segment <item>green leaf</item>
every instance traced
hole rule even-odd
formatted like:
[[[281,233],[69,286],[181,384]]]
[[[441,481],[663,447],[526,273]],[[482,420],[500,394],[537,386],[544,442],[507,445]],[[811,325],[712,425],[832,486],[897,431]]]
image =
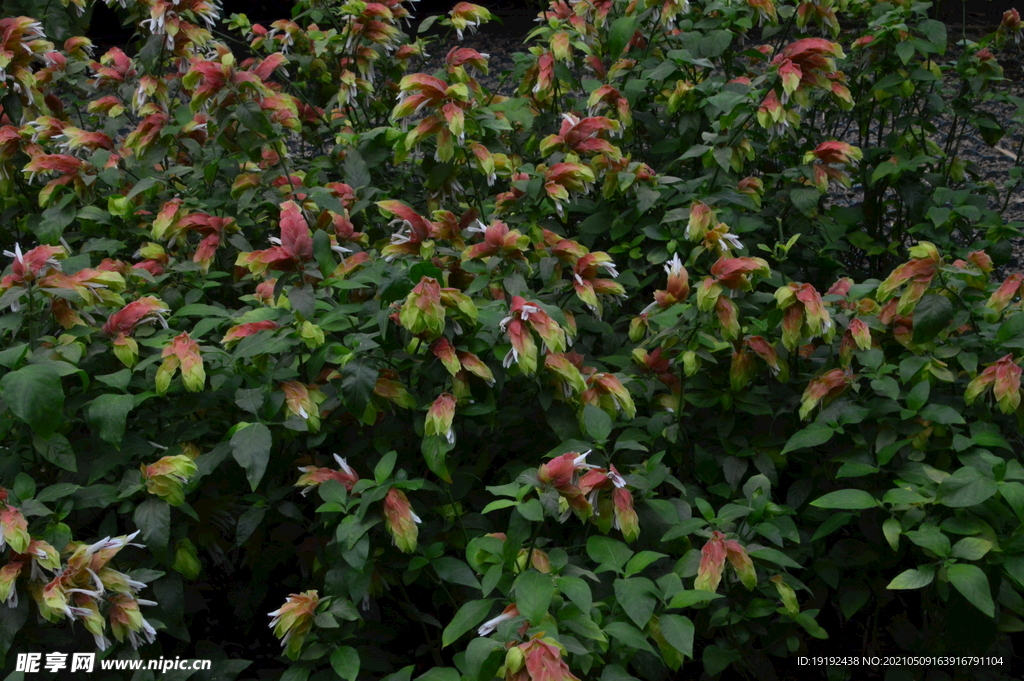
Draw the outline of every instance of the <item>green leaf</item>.
[[[50,367],[44,364],[31,364],[7,374],[0,380],[0,395],[16,417],[29,425],[35,435],[48,439],[63,422],[64,393],[59,375]]]
[[[804,567],[797,563],[782,552],[775,549],[767,548],[763,548],[749,551],[749,556],[771,562],[784,567],[799,569]]]
[[[899,520],[895,518],[888,518],[883,524],[883,533],[886,539],[893,551],[898,550],[899,542],[899,538],[902,533],[902,526]]]
[[[634,552],[623,543],[606,537],[592,536],[587,541],[586,549],[589,557],[600,565],[595,571],[601,571],[601,568],[621,571]]]
[[[601,409],[591,404],[587,404],[584,409],[584,424],[588,435],[596,442],[602,444],[607,441],[612,429],[612,419]]]
[[[487,615],[493,603],[493,599],[481,599],[467,602],[458,610],[442,634],[442,647],[446,647],[460,638],[474,627],[481,623]]]
[[[959,469],[940,483],[936,498],[937,502],[949,507],[960,508],[975,506],[982,503],[997,493],[998,487],[995,481],[982,475],[978,470],[968,466]]]
[[[136,399],[134,395],[126,395],[106,394],[96,398],[89,406],[89,421],[98,427],[100,438],[112,445],[119,447],[125,432],[128,413],[134,408]]]
[[[812,217],[817,214],[818,204],[821,195],[816,188],[797,188],[790,191],[790,198],[794,206],[803,214],[808,217]]]
[[[355,681],[358,675],[360,668],[360,659],[357,651],[353,648],[349,646],[342,646],[335,649],[330,658],[331,665],[333,669],[338,676],[346,681]]]
[[[861,509],[867,509],[876,507],[878,503],[872,495],[865,491],[854,489],[845,489],[829,493],[811,502],[811,505],[821,508],[836,509],[848,509],[852,510]]]
[[[80,488],[79,485],[71,483],[59,483],[48,486],[37,494],[35,498],[39,502],[44,503],[60,499],[72,494]]]
[[[996,341],[999,343],[1004,343],[1011,340],[1021,338],[1024,334],[1024,314],[1015,314],[1005,319],[1005,320],[1000,326],[996,334]]]
[[[656,653],[639,630],[627,623],[620,621],[614,621],[604,626],[604,631],[611,636],[631,649],[645,650],[655,656]]]
[[[695,628],[691,620],[685,616],[670,614],[665,614],[660,617],[659,622],[662,635],[671,646],[687,657],[693,659],[693,643]]]
[[[895,49],[896,54],[904,65],[906,65],[914,55],[915,51],[913,44],[908,41],[901,41],[896,44]]]
[[[923,380],[914,386],[907,395],[907,405],[909,409],[916,411],[920,410],[927,402],[930,391],[930,384],[927,380]]]
[[[993,545],[990,541],[981,538],[973,537],[965,537],[953,545],[951,555],[954,557],[966,560],[979,560],[991,550]]]
[[[977,566],[958,562],[947,569],[947,577],[952,584],[965,598],[969,602],[989,617],[994,617],[994,605],[988,580],[984,572]]]
[[[841,527],[847,524],[854,516],[853,514],[843,512],[836,513],[831,516],[823,523],[819,526],[812,537],[811,541],[816,542],[834,532]]]
[[[341,389],[339,393],[348,409],[357,419],[361,418],[370,402],[376,382],[378,373],[377,369],[364,359],[354,359],[346,364],[342,369]]]
[[[636,625],[641,629],[646,627],[654,611],[657,602],[654,594],[658,593],[655,586],[650,580],[643,578],[633,578],[631,579],[616,579],[614,583],[614,590],[618,604]]]
[[[696,604],[708,602],[717,598],[721,598],[723,595],[703,590],[684,590],[674,595],[668,606],[669,609],[689,607]]]
[[[522,615],[532,622],[539,622],[547,614],[554,592],[554,583],[551,576],[531,569],[521,574],[516,580],[514,586],[517,607]]]
[[[345,172],[345,180],[352,188],[357,190],[369,186],[371,179],[369,168],[366,162],[358,151],[354,149],[346,153]]]
[[[447,467],[446,455],[456,446],[440,435],[430,435],[424,437],[421,443],[421,452],[429,470],[446,482],[451,483],[452,479]]]
[[[37,434],[33,435],[33,447],[44,459],[63,469],[73,472],[77,472],[77,465],[75,453],[68,439],[59,433],[55,433],[44,439]]]
[[[929,550],[941,557],[947,557],[950,552],[950,542],[947,536],[940,530],[933,525],[923,525],[921,530],[912,530],[904,533],[905,536],[916,545],[920,546]]]
[[[608,32],[607,51],[607,55],[614,60],[622,56],[622,52],[628,42],[635,33],[637,20],[636,17],[620,17],[614,21]]]
[[[465,655],[465,665],[462,669],[469,681],[489,681],[495,677],[497,671],[504,661],[505,650],[501,642],[488,638],[475,638],[468,643]]]
[[[460,677],[459,673],[455,668],[445,667],[433,667],[423,674],[417,677],[415,681],[460,681]]]
[[[823,424],[814,423],[795,433],[791,436],[782,450],[781,454],[800,449],[818,446],[827,442],[831,439],[835,431],[831,428]]]
[[[246,472],[246,478],[254,492],[265,472],[269,461],[272,444],[272,436],[270,431],[265,425],[257,423],[247,425],[235,432],[230,441],[233,456]]]
[[[27,621],[29,613],[29,598],[22,597],[18,599],[17,605],[13,607],[4,606],[4,612],[0,619],[0,658],[6,658],[8,651],[18,638],[18,634]],[[24,675],[13,671],[7,678],[12,680],[20,678],[24,680]]]
[[[923,296],[914,309],[913,338],[913,343],[918,344],[928,342],[937,336],[952,321],[954,312],[952,302],[944,296],[933,294]]]
[[[162,551],[166,549],[170,534],[170,506],[165,502],[156,498],[150,498],[138,505],[135,510],[133,519],[137,527],[141,530],[142,541],[150,550]]]
[[[397,459],[397,452],[393,450],[385,454],[374,468],[374,480],[378,485],[383,483],[392,473]]]
[[[556,578],[556,585],[559,591],[578,607],[582,613],[589,616],[593,603],[593,597],[589,586],[583,579],[573,576],[560,576]]]
[[[471,587],[476,589],[480,589],[480,583],[468,565],[463,561],[453,557],[443,556],[433,560],[431,564],[434,569],[442,580],[453,583]]]
[[[957,410],[952,407],[933,403],[926,406],[919,412],[919,416],[924,419],[945,425],[954,424],[965,424],[964,418]]]
[[[625,567],[625,576],[628,577],[639,573],[651,564],[661,558],[667,557],[668,555],[652,551],[642,551],[631,557]]]

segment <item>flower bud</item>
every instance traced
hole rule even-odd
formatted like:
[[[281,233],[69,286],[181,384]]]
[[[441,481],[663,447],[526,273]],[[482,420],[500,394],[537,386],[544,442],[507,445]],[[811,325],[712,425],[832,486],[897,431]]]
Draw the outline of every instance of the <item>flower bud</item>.
[[[197,555],[196,546],[187,538],[183,538],[177,544],[176,550],[172,566],[173,569],[177,571],[189,580],[193,580],[197,578],[201,569],[201,565]]]

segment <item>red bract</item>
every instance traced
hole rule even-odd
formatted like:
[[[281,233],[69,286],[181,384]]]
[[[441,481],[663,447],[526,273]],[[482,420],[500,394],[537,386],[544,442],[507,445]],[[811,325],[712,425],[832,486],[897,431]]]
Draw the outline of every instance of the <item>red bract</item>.
[[[274,245],[269,249],[247,253],[240,253],[235,265],[247,267],[254,275],[262,275],[267,269],[286,272],[300,271],[305,263],[313,259],[313,244],[309,229],[298,205],[291,201],[286,201],[281,204],[280,223],[280,238],[272,237],[268,240]]]
[[[111,315],[103,327],[103,332],[109,336],[132,333],[139,325],[159,321],[166,327],[166,323],[162,315],[170,311],[168,307],[156,297],[148,296],[127,304],[120,310]]]

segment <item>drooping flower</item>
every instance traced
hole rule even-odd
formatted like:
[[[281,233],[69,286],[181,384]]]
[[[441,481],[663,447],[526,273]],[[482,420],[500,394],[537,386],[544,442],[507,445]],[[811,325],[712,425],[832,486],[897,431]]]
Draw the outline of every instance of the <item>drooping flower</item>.
[[[636,541],[640,532],[638,517],[633,506],[633,498],[631,492],[624,487],[617,487],[611,491],[614,508],[614,527],[622,532],[624,539],[628,542]]]
[[[995,362],[986,365],[985,369],[967,385],[965,396],[965,402],[970,406],[977,398],[991,387],[999,408],[1003,413],[1008,414],[1017,410],[1021,401],[1020,393],[1022,369],[1015,361],[1012,353],[1006,355]]]
[[[292,660],[297,659],[304,640],[311,628],[316,611],[319,604],[319,593],[315,590],[310,590],[299,594],[292,594],[288,596],[284,605],[267,615],[272,618],[269,626],[274,629],[275,636],[280,639],[287,655]]]
[[[936,247],[931,242],[920,242],[910,249],[911,260],[898,266],[878,287],[876,296],[879,303],[887,301],[898,287],[909,282],[901,296],[896,310],[899,315],[906,315],[912,312],[917,303],[928,289],[937,273],[941,258]]]
[[[184,486],[198,471],[197,467],[191,458],[183,454],[172,456],[165,456],[153,464],[139,466],[148,492],[157,496],[173,506],[180,506],[184,501]]]
[[[792,282],[776,290],[774,296],[780,309],[784,312],[782,321],[783,335],[783,345],[792,352],[799,343],[801,337],[815,338],[820,336],[830,339],[834,332],[834,325],[820,295],[811,284]]]
[[[506,655],[505,668],[505,681],[580,681],[571,672],[562,657],[562,648],[551,638],[540,638],[541,634],[534,638],[511,648]]]
[[[423,521],[413,512],[410,502],[404,493],[397,488],[393,487],[388,492],[384,502],[384,513],[386,526],[399,550],[405,553],[412,553],[416,547],[419,529],[415,526]]]
[[[10,545],[11,549],[18,553],[25,553],[31,541],[31,537],[28,532],[28,525],[26,519],[19,509],[5,502],[1,502],[2,506],[0,510],[0,551],[6,545]]]
[[[134,648],[138,648],[142,643],[144,639],[146,643],[153,643],[156,638],[156,631],[153,627],[142,615],[139,605],[156,605],[155,602],[138,599],[124,593],[115,593],[109,599],[110,605],[109,618],[112,632],[118,641],[122,641],[127,637]]]
[[[271,320],[263,320],[263,321],[243,323],[232,326],[221,340],[222,344],[229,348],[231,348],[244,338],[254,335],[265,330],[273,330],[279,328],[279,324]]]
[[[428,340],[432,340],[439,337],[443,332],[445,324],[445,309],[442,304],[440,284],[434,278],[423,276],[421,280],[410,292],[399,313],[399,323],[413,335],[422,336]]]
[[[456,399],[451,393],[442,393],[432,404],[428,411],[424,427],[424,435],[429,436],[442,436],[452,445],[455,441],[455,436],[452,425],[455,413]]]
[[[531,329],[539,334],[547,348],[553,352],[564,352],[567,346],[566,333],[538,304],[530,303],[520,296],[513,296],[509,309],[509,315],[500,321],[500,327],[507,332],[512,348],[503,360],[503,364],[507,369],[514,361],[525,374],[533,374],[537,367],[537,347],[531,333]]]
[[[1013,297],[1018,294],[1024,281],[1024,274],[1020,273],[1013,273],[1008,276],[994,293],[990,297],[985,305],[998,313],[1002,312],[1009,304]]]
[[[503,611],[497,616],[483,623],[477,630],[478,636],[487,636],[496,630],[498,625],[502,622],[510,620],[520,616],[520,613],[516,604],[514,603],[505,607]]]
[[[169,345],[165,347],[162,353],[163,362],[156,374],[156,393],[163,395],[167,390],[176,372],[181,369],[183,383],[188,392],[198,392],[202,390],[205,383],[206,375],[198,344],[192,339],[186,331],[174,338]]]
[[[735,540],[727,540],[725,535],[718,531],[713,531],[711,537],[702,549],[698,574],[694,584],[694,589],[715,592],[720,583],[726,560],[730,563],[744,585],[749,591],[756,587],[757,579],[755,569],[746,549]]]
[[[318,431],[320,426],[320,413],[319,406],[327,397],[314,385],[308,386],[298,381],[284,381],[280,386],[285,395],[285,405],[289,414],[305,421],[308,430],[314,433]]]
[[[522,234],[517,230],[510,230],[506,224],[500,220],[496,220],[486,227],[477,221],[477,226],[468,228],[470,231],[483,232],[485,241],[473,245],[463,251],[462,260],[466,261],[498,255],[511,260],[524,260],[524,252],[529,245],[530,241],[528,236]]]
[[[805,419],[814,408],[820,403],[827,403],[846,390],[854,381],[854,375],[848,370],[836,368],[815,377],[809,382],[802,396],[799,414],[801,419]]]
[[[303,488],[301,493],[304,497],[312,490],[328,480],[335,480],[344,486],[347,491],[351,492],[355,484],[359,480],[359,476],[347,463],[346,459],[334,454],[334,458],[341,470],[336,470],[324,467],[308,466],[298,468],[304,473],[297,481],[294,486]]]

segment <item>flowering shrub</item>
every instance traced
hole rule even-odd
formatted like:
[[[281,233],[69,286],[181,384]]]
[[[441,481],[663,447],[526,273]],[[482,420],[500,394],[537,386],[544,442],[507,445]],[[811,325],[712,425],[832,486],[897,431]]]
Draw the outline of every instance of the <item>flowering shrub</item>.
[[[1021,22],[1009,13],[996,33],[947,61],[945,29],[918,3],[553,1],[516,64],[517,97],[498,96],[479,83],[488,55],[453,47],[435,73],[420,72],[431,41],[402,32],[410,10],[400,2],[297,2],[293,17],[263,27],[235,14],[226,25],[248,42],[236,51],[213,30],[219,18],[213,2],[135,0],[122,11],[138,28],[138,44],[94,57],[87,37],[54,43],[30,17],[0,19],[0,180],[7,264],[0,285],[0,551],[0,652],[8,659],[40,642],[128,657],[156,653],[259,659],[286,677],[450,681],[666,678],[670,670],[771,678],[797,656],[838,644],[848,653],[998,654],[1024,625],[1024,468],[1020,465],[1022,274],[1001,272],[1009,239],[1020,232],[985,201],[995,193],[957,153],[967,133],[995,143],[1005,131],[977,105],[1000,97],[994,48],[1012,43]],[[460,36],[492,18],[485,8],[461,1],[439,22]],[[940,145],[932,117],[954,111],[953,132]],[[247,665],[222,658],[216,678],[233,678]],[[249,646],[252,654],[222,645],[226,630]],[[856,191],[849,206],[834,200],[837,185]]]

